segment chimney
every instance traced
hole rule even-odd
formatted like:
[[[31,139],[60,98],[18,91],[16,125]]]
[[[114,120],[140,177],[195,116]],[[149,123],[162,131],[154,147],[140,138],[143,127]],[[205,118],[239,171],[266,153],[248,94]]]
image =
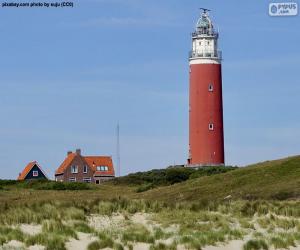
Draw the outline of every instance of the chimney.
[[[72,152],[73,151],[68,151],[67,154],[67,156],[71,154]]]
[[[76,153],[77,155],[81,155],[81,149],[76,149]]]

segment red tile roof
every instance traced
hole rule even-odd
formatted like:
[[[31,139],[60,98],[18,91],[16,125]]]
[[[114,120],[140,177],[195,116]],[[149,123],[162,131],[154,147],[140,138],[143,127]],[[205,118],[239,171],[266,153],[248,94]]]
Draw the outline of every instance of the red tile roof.
[[[82,156],[75,153],[70,153],[65,159],[58,169],[57,169],[55,173],[56,175],[63,174],[67,167],[69,167],[76,156],[77,156],[81,157],[92,170],[94,173],[94,175],[103,175],[114,176],[115,174],[112,159],[112,157],[108,156]],[[108,167],[108,171],[96,171],[97,166],[106,166]]]
[[[36,161],[31,161],[33,162],[29,162],[25,168],[24,168],[22,172],[18,177],[18,181],[20,181],[25,180],[25,179],[27,175],[34,166],[35,165],[37,165],[40,169],[40,167],[37,163]]]
[[[114,176],[115,174],[113,166],[112,157],[108,156],[87,156],[82,158],[84,158],[84,159],[94,172],[95,172],[94,175],[105,175]],[[108,171],[97,171],[97,166],[106,166],[108,167]]]
[[[56,175],[61,174],[63,174],[65,170],[72,162],[76,155],[76,153],[72,153],[68,154],[68,155],[60,166],[56,171],[55,173]]]

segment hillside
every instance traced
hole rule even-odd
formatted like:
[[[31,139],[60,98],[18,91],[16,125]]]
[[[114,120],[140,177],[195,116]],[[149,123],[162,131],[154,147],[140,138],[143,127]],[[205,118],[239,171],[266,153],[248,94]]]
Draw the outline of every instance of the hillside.
[[[0,249],[31,249],[36,246],[45,246],[37,249],[53,250],[96,249],[140,249],[144,250],[209,249],[242,249],[246,250],[261,249],[288,249],[292,246],[299,250],[300,242],[300,200],[286,200],[300,198],[300,156],[265,162],[242,168],[225,168],[210,167],[199,169],[170,168],[162,170],[155,170],[132,174],[101,185],[77,183],[59,183],[51,181],[20,182],[0,180]],[[140,191],[145,184],[151,189]]]
[[[214,168],[200,169],[199,171],[180,168],[176,169],[156,170],[132,174],[101,185],[73,185],[51,182],[30,183],[24,182],[18,183],[14,181],[0,181],[0,211],[2,205],[11,204],[9,205],[24,203],[52,201],[59,201],[84,202],[98,200],[109,200],[114,198],[139,199],[164,201],[168,203],[173,203],[179,201],[197,201],[205,203],[208,201],[218,201],[222,200],[226,197],[233,200],[242,199],[253,200],[257,199],[282,200],[300,198],[300,156],[296,156],[278,160],[264,162],[249,166],[237,169],[232,167],[227,170]]]
[[[170,186],[165,187],[161,187],[142,193],[138,198],[152,199],[150,200],[157,199],[172,202],[172,201],[221,200],[230,195],[232,199],[277,199],[281,200],[300,197],[300,156],[296,156],[283,159],[271,161],[268,161],[249,166],[225,173],[210,176],[206,176]]]

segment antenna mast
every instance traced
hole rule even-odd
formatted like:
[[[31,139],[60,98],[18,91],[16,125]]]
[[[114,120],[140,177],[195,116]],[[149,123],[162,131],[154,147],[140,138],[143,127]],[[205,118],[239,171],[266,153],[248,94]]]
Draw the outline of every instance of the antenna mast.
[[[118,176],[121,176],[121,172],[120,161],[120,137],[119,139],[120,135],[120,131],[119,122],[117,125],[117,132],[116,130],[117,136],[117,162]]]

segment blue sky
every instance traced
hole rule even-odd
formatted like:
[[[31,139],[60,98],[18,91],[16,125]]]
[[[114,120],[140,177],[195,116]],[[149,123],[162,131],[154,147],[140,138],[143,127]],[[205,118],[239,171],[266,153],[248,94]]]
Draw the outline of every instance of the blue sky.
[[[77,0],[73,9],[26,9],[0,8],[0,118],[0,178],[16,178],[18,174],[29,161],[37,160],[51,177],[69,150],[82,149],[84,155],[116,155],[116,124],[120,122],[121,158],[122,174],[185,163],[188,153],[188,52],[191,46],[190,35],[199,16],[199,7],[206,7],[213,10],[211,16],[220,33],[220,48],[223,52],[223,90],[226,164],[242,166],[259,161],[279,158],[300,153],[300,82],[299,78],[300,62],[300,17],[269,17],[268,12],[269,1],[256,0],[248,1],[189,0],[185,1],[176,0],[152,1],[140,0]]]

